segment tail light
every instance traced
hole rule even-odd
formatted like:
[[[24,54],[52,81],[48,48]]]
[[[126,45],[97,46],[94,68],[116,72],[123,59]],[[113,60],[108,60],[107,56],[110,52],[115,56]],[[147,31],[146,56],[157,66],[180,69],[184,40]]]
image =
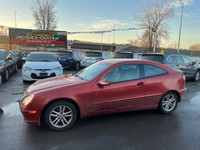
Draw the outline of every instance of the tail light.
[[[186,78],[184,74],[182,74],[182,79],[185,83],[186,79]]]
[[[104,58],[98,58],[95,60],[99,61],[104,60]]]
[[[82,57],[81,60],[84,60],[85,58],[86,57]]]
[[[74,57],[71,57],[67,59],[74,60]]]
[[[16,59],[17,60],[20,58],[17,56]]]
[[[163,64],[164,66],[168,66],[168,64]]]

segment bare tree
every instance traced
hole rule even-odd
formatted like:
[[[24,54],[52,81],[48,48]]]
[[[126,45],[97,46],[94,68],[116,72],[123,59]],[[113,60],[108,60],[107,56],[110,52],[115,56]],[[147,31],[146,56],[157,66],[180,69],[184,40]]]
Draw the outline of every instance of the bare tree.
[[[57,28],[56,23],[57,25],[56,11],[54,10],[57,2],[57,0],[34,0],[34,2],[32,6],[31,6],[33,17],[35,21],[35,25],[38,29],[43,30],[53,30]]]
[[[157,39],[156,44],[158,47],[162,39],[167,39],[168,37],[169,30],[168,28],[169,20],[173,18],[174,14],[174,7],[166,0],[155,0],[142,5],[139,11],[135,16],[135,20],[136,24],[140,27],[145,28],[145,30],[141,37],[141,45],[148,47],[149,47],[149,50],[152,50],[153,44],[153,33],[152,29],[155,28],[157,28]]]
[[[193,50],[200,51],[200,44],[195,44],[193,45],[188,49]]]

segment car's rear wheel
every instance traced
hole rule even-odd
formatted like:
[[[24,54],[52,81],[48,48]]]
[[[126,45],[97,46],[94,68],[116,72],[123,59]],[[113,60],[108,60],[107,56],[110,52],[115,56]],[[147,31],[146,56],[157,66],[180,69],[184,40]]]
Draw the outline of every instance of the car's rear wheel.
[[[159,108],[161,112],[165,114],[169,114],[173,112],[176,108],[178,102],[178,98],[176,94],[173,92],[169,92],[165,94],[161,99],[159,103]]]
[[[200,77],[200,71],[198,69],[196,73],[195,74],[195,75],[193,79],[195,82],[199,81]]]
[[[70,128],[75,122],[77,118],[77,111],[75,107],[72,103],[65,101],[59,101],[50,105],[46,110],[44,114],[44,118],[45,125],[47,125],[50,129],[57,130],[64,130]]]
[[[3,81],[2,76],[1,74],[0,76],[0,85],[1,85]]]
[[[80,70],[80,63],[76,63],[75,70],[78,71]]]

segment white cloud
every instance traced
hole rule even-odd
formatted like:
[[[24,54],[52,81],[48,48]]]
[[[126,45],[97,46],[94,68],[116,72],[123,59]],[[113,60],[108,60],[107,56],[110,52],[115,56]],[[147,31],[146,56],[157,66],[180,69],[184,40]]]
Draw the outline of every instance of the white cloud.
[[[177,1],[172,1],[171,0],[170,5],[176,7],[180,7],[181,6],[180,1],[182,1],[184,4],[184,6],[188,6],[192,4],[193,2],[193,0],[176,0]]]
[[[95,21],[89,25],[85,25],[85,28],[93,30],[93,29],[96,30],[106,29],[110,29],[114,27],[114,25],[118,27],[119,26],[125,26],[129,24],[126,22],[125,22],[118,20],[108,19],[96,18],[96,21]],[[83,24],[79,25],[83,27]]]

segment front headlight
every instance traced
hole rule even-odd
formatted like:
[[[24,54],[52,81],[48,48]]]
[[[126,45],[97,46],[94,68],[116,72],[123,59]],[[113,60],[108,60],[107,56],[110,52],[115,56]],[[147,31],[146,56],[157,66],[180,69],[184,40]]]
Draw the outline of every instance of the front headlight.
[[[25,65],[24,70],[25,71],[32,71],[33,69],[29,67],[27,67]]]
[[[25,106],[29,104],[33,98],[35,96],[33,94],[27,97],[23,100],[23,103]]]
[[[61,71],[62,69],[62,67],[57,67],[52,70]]]

